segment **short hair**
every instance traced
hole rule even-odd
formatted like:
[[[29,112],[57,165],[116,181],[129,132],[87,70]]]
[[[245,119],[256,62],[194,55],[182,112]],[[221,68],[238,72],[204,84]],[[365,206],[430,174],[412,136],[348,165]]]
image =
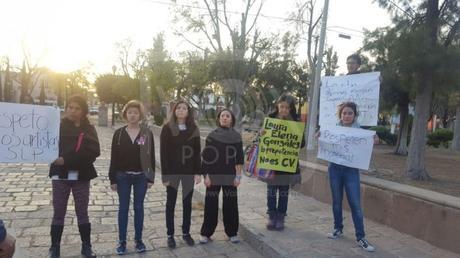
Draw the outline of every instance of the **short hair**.
[[[216,125],[219,127],[221,127],[220,122],[220,115],[224,112],[226,111],[230,113],[232,119],[231,123],[231,127],[233,128],[236,122],[236,120],[235,116],[231,110],[227,109],[222,109],[222,110],[218,112],[216,119]]]
[[[355,60],[358,65],[361,65],[362,64],[362,60],[359,54],[353,53],[355,54],[350,54],[352,55],[348,56],[346,60],[352,59]]]
[[[122,115],[123,119],[127,119],[127,112],[129,108],[136,108],[139,110],[140,116],[140,120],[143,120],[145,116],[144,105],[138,100],[131,100],[125,104],[123,108]]]
[[[344,108],[347,107],[351,108],[354,113],[356,119],[357,116],[358,118],[357,104],[353,102],[349,101],[341,103],[338,107],[337,114],[339,121],[341,118],[341,114]]]

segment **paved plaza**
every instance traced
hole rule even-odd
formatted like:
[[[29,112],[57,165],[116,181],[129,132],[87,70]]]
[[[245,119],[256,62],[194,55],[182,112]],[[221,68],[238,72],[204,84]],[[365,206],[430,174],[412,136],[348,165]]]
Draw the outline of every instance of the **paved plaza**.
[[[129,239],[128,248],[130,252],[126,257],[302,257],[456,257],[460,256],[440,249],[420,240],[368,220],[365,221],[369,241],[375,244],[377,249],[376,253],[367,253],[356,246],[350,213],[345,212],[345,238],[337,240],[326,239],[326,234],[330,231],[332,223],[332,214],[330,206],[298,193],[291,191],[285,232],[270,232],[265,229],[265,215],[266,189],[265,184],[251,178],[244,178],[239,190],[240,232],[242,242],[235,244],[229,243],[220,222],[212,242],[206,245],[187,246],[177,234],[178,247],[173,250],[168,249],[166,242],[165,208],[166,192],[159,179],[159,169],[157,179],[153,188],[148,191],[145,203],[144,241],[147,246],[147,252],[141,255],[134,253],[132,215],[128,231]],[[24,164],[0,164],[0,217],[4,220],[9,231],[17,237],[17,253],[15,257],[46,257],[50,243],[49,233],[52,214],[51,195],[51,182],[48,176],[48,166],[39,164],[34,165]],[[118,196],[110,190],[107,174],[109,162],[111,139],[114,129],[97,127],[101,145],[101,155],[96,162],[99,177],[92,181],[89,211],[93,229],[92,236],[94,249],[100,257],[118,257],[115,253],[117,238],[117,220]],[[80,241],[72,200],[68,210],[61,248],[63,257],[79,257]],[[198,241],[203,215],[203,199],[204,187],[201,183],[196,189],[194,196],[191,234]],[[180,196],[176,208],[176,232],[180,233],[180,226],[182,218]],[[156,137],[157,158],[159,141]]]

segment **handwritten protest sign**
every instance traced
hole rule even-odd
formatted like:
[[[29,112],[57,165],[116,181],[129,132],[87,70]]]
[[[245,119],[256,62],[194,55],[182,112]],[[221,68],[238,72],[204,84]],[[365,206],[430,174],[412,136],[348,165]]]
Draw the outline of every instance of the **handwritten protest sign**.
[[[58,149],[60,116],[58,108],[46,106],[6,103],[0,101],[0,163],[7,163],[11,162],[18,163],[49,163],[55,160],[58,156]]]
[[[296,171],[299,155],[300,148],[303,136],[305,123],[284,120],[269,118],[265,118],[263,125],[263,129],[267,132],[260,138],[258,160],[257,165],[259,168],[296,173]]]
[[[372,126],[377,124],[379,100],[380,79],[380,72],[372,72],[370,73],[366,73],[342,76],[326,76],[322,78],[320,96],[320,111],[319,122],[321,126],[326,125],[335,125],[337,122],[337,106],[346,101],[351,101],[357,103],[359,115],[358,118],[358,124],[365,126]]]
[[[318,142],[318,158],[345,166],[367,170],[369,167],[370,160],[373,147],[375,131],[373,131],[356,128],[337,126],[326,126],[321,128],[321,133]]]

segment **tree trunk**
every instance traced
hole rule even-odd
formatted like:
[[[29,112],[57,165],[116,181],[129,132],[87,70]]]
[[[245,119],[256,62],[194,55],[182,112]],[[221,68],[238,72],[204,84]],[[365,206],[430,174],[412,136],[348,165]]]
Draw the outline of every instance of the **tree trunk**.
[[[432,76],[427,74],[421,81],[418,92],[417,93],[415,107],[415,114],[411,134],[407,163],[407,174],[409,178],[416,180],[428,180],[430,177],[425,166],[425,153],[427,129],[427,123],[430,111],[430,105],[432,97],[433,80]]]
[[[410,123],[408,108],[408,103],[403,103],[399,105],[400,117],[400,128],[398,134],[398,138],[395,151],[394,153],[398,155],[402,155],[406,156],[408,152],[408,147],[407,142],[409,127],[409,121]]]
[[[458,105],[456,109],[456,118],[454,126],[454,136],[452,142],[452,150],[456,151],[460,151],[460,105]]]

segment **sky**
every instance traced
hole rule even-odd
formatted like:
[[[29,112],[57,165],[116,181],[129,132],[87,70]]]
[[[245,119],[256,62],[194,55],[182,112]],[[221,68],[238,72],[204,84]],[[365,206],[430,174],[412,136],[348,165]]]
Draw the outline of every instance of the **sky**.
[[[112,66],[118,64],[115,43],[130,37],[134,44],[132,50],[151,48],[154,36],[161,32],[165,32],[166,46],[173,56],[178,56],[179,52],[194,48],[181,38],[173,35],[175,26],[172,22],[173,15],[170,10],[174,4],[189,5],[192,1],[182,0],[42,0],[1,0],[2,11],[0,18],[3,34],[0,41],[0,57],[8,56],[13,65],[20,66],[25,52],[30,55],[33,62],[59,72],[68,72],[88,66],[94,74],[108,73],[112,71]],[[346,71],[345,58],[362,46],[362,28],[372,29],[390,24],[389,14],[371,0],[330,0],[328,20],[327,45],[332,45],[339,55],[339,74]],[[295,0],[266,0],[262,10],[263,17],[259,17],[258,28],[265,33],[282,33],[293,26],[276,17],[287,17],[295,8]],[[298,59],[305,60],[306,46],[301,42],[298,51]],[[230,9],[238,10],[236,6],[243,0],[232,0]],[[339,33],[351,35],[351,39],[338,38]],[[317,0],[318,9],[323,8],[323,0]],[[193,9],[198,13],[205,10]]]

